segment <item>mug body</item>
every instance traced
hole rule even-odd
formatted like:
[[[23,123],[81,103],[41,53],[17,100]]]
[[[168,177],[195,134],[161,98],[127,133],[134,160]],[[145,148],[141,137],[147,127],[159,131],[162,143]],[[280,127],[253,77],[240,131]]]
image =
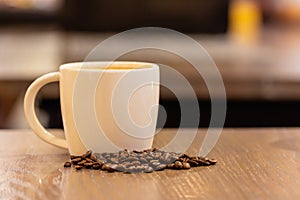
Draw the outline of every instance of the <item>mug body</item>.
[[[99,153],[104,152],[115,152],[121,149],[139,150],[151,148],[155,132],[158,111],[159,97],[159,68],[156,64],[139,62],[85,62],[81,63],[71,63],[60,66],[60,92],[61,108],[64,128],[70,154],[81,154],[89,150]]]

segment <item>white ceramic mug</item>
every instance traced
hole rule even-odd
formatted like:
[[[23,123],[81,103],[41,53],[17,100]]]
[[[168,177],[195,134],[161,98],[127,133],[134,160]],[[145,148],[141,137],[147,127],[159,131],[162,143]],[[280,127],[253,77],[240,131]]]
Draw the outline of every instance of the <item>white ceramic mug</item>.
[[[34,81],[27,90],[24,101],[24,108],[26,120],[32,129],[40,138],[49,143],[56,146],[69,149],[70,154],[78,155],[84,153],[88,150],[99,153],[104,152],[115,152],[121,149],[138,150],[151,148],[155,132],[158,111],[159,95],[159,68],[157,64],[138,62],[84,62],[80,63],[72,63],[61,65],[58,72],[49,73],[42,76]],[[66,139],[62,139],[55,136],[46,130],[40,123],[36,116],[34,102],[38,92],[46,83],[58,81],[60,86],[60,99],[63,122]]]

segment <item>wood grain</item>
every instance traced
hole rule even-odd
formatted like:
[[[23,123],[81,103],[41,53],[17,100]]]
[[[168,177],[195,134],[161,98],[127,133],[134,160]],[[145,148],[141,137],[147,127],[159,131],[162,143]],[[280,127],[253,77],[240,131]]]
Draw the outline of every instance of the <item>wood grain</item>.
[[[208,157],[218,159],[218,163],[214,166],[194,168],[186,171],[178,171],[168,170],[146,174],[134,174],[112,173],[88,170],[77,171],[69,168],[63,168],[63,164],[68,158],[68,152],[49,145],[40,140],[30,130],[0,130],[0,199],[183,199],[300,199],[300,129],[283,128],[279,129],[269,128],[271,129],[224,129],[218,143]],[[176,134],[176,129],[165,129],[155,137],[155,146],[162,146]],[[196,153],[206,130],[200,129],[194,142],[187,152]],[[55,132],[61,135],[61,130]],[[187,135],[189,130],[185,129]]]

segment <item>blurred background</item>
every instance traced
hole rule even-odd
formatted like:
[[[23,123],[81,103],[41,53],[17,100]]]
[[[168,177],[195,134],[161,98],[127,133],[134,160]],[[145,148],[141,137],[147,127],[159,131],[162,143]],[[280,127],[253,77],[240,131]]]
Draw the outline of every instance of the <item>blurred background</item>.
[[[82,61],[97,44],[113,34],[133,28],[148,26],[170,28],[185,33],[203,45],[215,62],[223,78],[227,95],[227,115],[225,123],[225,127],[300,126],[300,0],[166,0],[162,1],[156,0],[141,1],[137,0],[85,0],[0,0],[0,128],[26,128],[22,105],[25,92],[30,83],[39,76],[48,72],[58,70],[59,65],[67,62]],[[199,127],[208,127],[210,119],[210,98],[205,84],[202,79],[187,62],[177,56],[163,52],[149,51],[130,53],[123,56],[118,60],[129,60],[157,62],[173,67],[185,76],[189,81],[197,94],[201,115]],[[36,104],[38,115],[45,126],[53,128],[62,127],[59,103],[58,83],[45,86],[38,96]],[[166,109],[168,116],[165,127],[178,127],[180,122],[180,110],[178,101],[167,88],[161,88],[161,98],[160,102]],[[172,79],[167,73],[161,72],[161,79]],[[189,96],[185,97],[184,102],[189,103]],[[186,121],[183,126],[187,127],[192,126]],[[127,45],[125,41],[119,45]]]

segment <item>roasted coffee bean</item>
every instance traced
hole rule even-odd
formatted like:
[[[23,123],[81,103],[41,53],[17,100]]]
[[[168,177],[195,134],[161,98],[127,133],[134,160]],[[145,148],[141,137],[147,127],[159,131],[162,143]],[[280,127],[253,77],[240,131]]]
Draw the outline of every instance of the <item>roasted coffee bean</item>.
[[[111,163],[115,164],[119,162],[117,158],[111,157],[113,158],[109,158],[107,161]]]
[[[146,159],[142,157],[140,159],[141,164],[142,163],[148,163],[147,159]]]
[[[167,167],[169,169],[173,169],[175,165],[174,163],[170,163],[172,164],[168,164]]]
[[[160,164],[155,168],[158,170],[163,170],[168,166],[164,164]]]
[[[127,157],[128,154],[124,152],[120,152],[122,153],[119,153],[119,157],[123,159]]]
[[[83,166],[84,164],[85,162],[86,164],[86,160],[83,160],[77,163],[77,165],[79,165]]]
[[[131,156],[126,159],[130,162],[137,161],[138,161],[138,158]]]
[[[86,158],[90,158],[91,154],[92,156],[92,151],[90,150],[88,150],[85,155]]]
[[[138,166],[142,164],[138,161],[134,161],[133,163],[132,161],[132,165]]]
[[[81,156],[74,155],[70,155],[70,157],[71,159],[80,158]]]
[[[66,163],[65,161],[64,167],[71,167],[71,162],[67,161]]]
[[[117,164],[116,170],[121,171],[125,171],[126,169],[124,165],[123,164],[119,164],[118,166]]]
[[[150,163],[152,167],[156,169],[160,164],[160,162],[156,161],[158,162],[152,162]]]
[[[190,156],[186,154],[182,154],[180,157],[191,159],[191,157]]]
[[[101,170],[106,171],[107,169],[107,164],[104,164],[101,166]]]
[[[175,164],[174,168],[175,166],[175,169],[182,169],[182,162],[178,161],[176,161]]]
[[[209,161],[209,159],[205,157],[201,159],[204,159],[205,161]]]
[[[76,164],[82,160],[80,157],[79,158],[75,158],[71,160],[72,164]]]
[[[185,169],[190,169],[191,167],[189,163],[188,162],[184,162],[182,165],[182,168]]]
[[[153,160],[153,157],[151,156],[147,156],[144,158],[148,161]]]
[[[173,162],[177,160],[178,158],[179,160],[178,156],[174,155],[171,156],[171,161],[173,161]]]
[[[87,168],[91,168],[94,164],[89,162],[85,162],[87,163],[84,163],[84,167]]]
[[[112,172],[116,171],[117,165],[115,164],[111,165],[106,165],[106,171],[111,172]]]
[[[159,160],[150,160],[150,164],[151,163],[159,162]]]
[[[96,163],[92,165],[92,168],[96,170],[100,169],[101,167],[102,166],[98,163]]]
[[[93,162],[94,162],[92,159],[88,158],[84,159],[88,162],[92,163]]]
[[[91,155],[90,158],[90,159],[94,160],[95,157],[95,160],[101,159],[102,160],[106,159],[102,156],[103,155],[99,153],[95,153]]]
[[[208,161],[211,165],[215,165],[217,162],[217,160],[215,159],[209,159]]]
[[[136,172],[136,167],[135,166],[131,166],[127,169],[128,171],[129,172]]]
[[[197,159],[202,162],[208,162],[210,160],[208,158],[202,157],[198,157]]]
[[[120,158],[119,159],[119,163],[123,163],[127,161],[127,159],[123,157],[122,157]]]
[[[75,166],[76,171],[77,170],[81,170],[83,167],[84,166],[76,165]]]
[[[149,166],[147,166],[146,168],[145,166],[144,172],[147,173],[152,173],[153,172],[153,168]]]
[[[144,171],[144,167],[142,166],[135,166],[136,168],[136,172],[140,172]]]
[[[209,166],[210,164],[210,162],[202,160],[198,160],[198,165],[201,166]]]
[[[107,163],[107,161],[101,160],[98,159],[96,162],[92,162],[95,163],[99,163],[101,166],[105,163]]]
[[[189,160],[187,161],[190,165],[190,166],[194,167],[198,166],[198,162],[195,160]]]
[[[167,153],[167,152],[163,154],[163,160],[168,160],[170,157],[170,153]]]
[[[156,154],[152,157],[155,159],[159,160],[161,158],[161,154]]]
[[[152,152],[157,151],[159,150],[155,147],[153,149],[152,147]]]
[[[129,167],[133,166],[133,164],[128,162],[128,163],[125,164],[123,163],[126,168],[131,168]]]

